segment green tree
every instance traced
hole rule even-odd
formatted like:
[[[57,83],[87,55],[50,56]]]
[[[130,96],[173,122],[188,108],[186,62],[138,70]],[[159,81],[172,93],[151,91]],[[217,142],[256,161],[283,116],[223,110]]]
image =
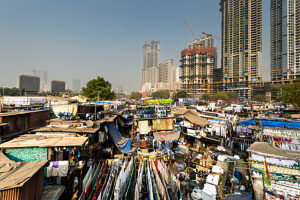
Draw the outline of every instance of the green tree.
[[[254,101],[262,102],[266,102],[267,100],[266,96],[264,95],[259,94],[254,96]]]
[[[105,80],[103,77],[99,77],[98,75],[97,79],[90,80],[87,84],[82,90],[83,91],[83,95],[91,99],[92,100],[97,100],[98,98],[104,100],[110,100],[115,98],[115,94],[111,89],[112,87],[110,82]]]
[[[3,90],[3,86],[1,89],[0,87],[0,96],[3,96],[3,91],[4,93],[4,95],[7,96],[18,96],[19,94],[19,89],[14,87],[15,88],[4,88]]]
[[[298,80],[293,81],[293,84],[291,84],[284,86],[282,90],[282,94],[280,98],[283,102],[292,104],[296,109],[300,110],[300,79],[296,79]]]
[[[219,91],[221,92],[217,92],[213,97],[213,100],[218,101],[219,100],[228,101],[228,96],[226,92],[224,91]]]
[[[184,98],[188,98],[189,96],[187,92],[183,90],[180,90],[178,91],[174,94],[173,99]]]
[[[215,101],[219,100],[228,101],[234,101],[238,100],[238,94],[236,92],[228,91],[219,91],[221,92],[217,92],[213,97],[213,98]]]
[[[131,99],[140,100],[142,98],[142,94],[138,92],[131,92],[130,100]]]
[[[47,96],[51,95],[51,92],[47,91],[41,91],[43,92],[39,92],[38,95],[41,96]]]
[[[230,101],[237,101],[239,98],[239,96],[237,92],[231,91],[227,91],[228,99]]]
[[[268,85],[264,87],[263,90],[265,92],[279,92],[280,90],[280,86],[272,85]]]
[[[208,94],[203,94],[201,97],[201,99],[207,101],[212,100],[212,97]]]
[[[170,94],[168,90],[161,90],[157,91],[153,93],[152,92],[152,97],[156,99],[168,99],[170,96]]]

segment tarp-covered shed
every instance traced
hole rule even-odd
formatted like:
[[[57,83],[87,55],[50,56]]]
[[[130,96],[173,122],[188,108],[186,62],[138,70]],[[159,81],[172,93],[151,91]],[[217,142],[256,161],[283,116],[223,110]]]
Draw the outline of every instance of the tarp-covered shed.
[[[209,122],[205,119],[204,119],[197,115],[198,114],[191,111],[187,111],[184,115],[185,118],[191,123],[196,124],[202,127],[207,126]]]
[[[16,200],[20,199],[25,200],[36,200],[41,199],[42,192],[43,188],[43,168],[47,161],[47,160],[40,161],[24,162],[15,162],[9,159],[0,151],[0,200],[9,200],[13,199]]]
[[[254,142],[247,150],[247,151],[260,154],[262,155],[271,156],[277,157],[286,158],[297,160],[300,160],[300,152],[297,152],[285,150],[275,147],[268,143],[264,142]]]

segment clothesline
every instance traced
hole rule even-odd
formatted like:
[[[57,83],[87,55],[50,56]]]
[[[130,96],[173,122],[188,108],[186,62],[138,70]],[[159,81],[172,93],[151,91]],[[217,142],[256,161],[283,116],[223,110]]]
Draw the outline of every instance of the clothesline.
[[[285,168],[293,169],[300,170],[300,169],[290,167],[282,165],[279,165],[271,163],[267,163],[268,165],[272,165],[279,166]],[[251,160],[253,159],[249,158],[249,162],[253,162],[264,163],[264,162],[256,160]]]

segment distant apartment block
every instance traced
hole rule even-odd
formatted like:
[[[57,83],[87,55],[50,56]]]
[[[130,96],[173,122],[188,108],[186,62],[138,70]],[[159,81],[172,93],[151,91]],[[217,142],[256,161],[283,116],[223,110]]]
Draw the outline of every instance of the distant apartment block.
[[[34,76],[36,76],[40,77],[40,90],[41,92],[45,91],[49,91],[50,88],[49,87],[48,72],[49,71],[43,71],[33,70],[32,72]]]
[[[297,78],[300,78],[300,0],[270,0],[270,42],[271,48],[270,53],[271,75],[271,81],[280,81],[289,80]]]
[[[160,64],[158,70],[159,70],[158,77],[158,81],[164,83],[173,82],[177,81],[177,80],[174,74],[175,73],[177,68],[173,66],[173,59],[169,59],[164,62]]]
[[[222,56],[221,61],[224,85],[225,90],[230,91],[236,91],[241,99],[246,99],[251,97],[252,93],[252,84],[262,81],[260,70],[262,66],[262,0],[221,0],[220,2],[222,17]]]
[[[167,60],[159,65],[159,51],[160,45],[159,41],[152,41],[150,44],[146,42],[143,47],[143,58],[142,81],[142,92],[147,92],[151,93],[160,90],[179,90],[180,88],[179,72],[179,68],[173,66],[173,60],[171,59]]]
[[[159,63],[158,72],[158,82],[156,85],[156,90],[163,90],[161,89],[170,90],[180,90],[179,70],[179,67],[175,67],[173,64],[173,59],[169,59],[164,62],[160,64]]]
[[[75,91],[80,91],[81,89],[81,84],[79,79],[73,79],[72,82],[72,90]]]

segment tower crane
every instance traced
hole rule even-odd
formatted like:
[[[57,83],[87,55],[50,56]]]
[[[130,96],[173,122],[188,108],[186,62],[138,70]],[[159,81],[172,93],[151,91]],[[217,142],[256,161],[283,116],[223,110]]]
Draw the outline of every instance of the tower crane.
[[[192,34],[195,39],[195,40],[199,40],[193,32],[191,28],[186,21],[185,19],[184,22],[187,27]]]
[[[211,37],[215,39],[220,40],[220,38],[216,37],[211,34],[203,32],[201,33],[207,36],[207,37]]]

